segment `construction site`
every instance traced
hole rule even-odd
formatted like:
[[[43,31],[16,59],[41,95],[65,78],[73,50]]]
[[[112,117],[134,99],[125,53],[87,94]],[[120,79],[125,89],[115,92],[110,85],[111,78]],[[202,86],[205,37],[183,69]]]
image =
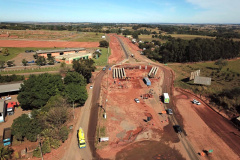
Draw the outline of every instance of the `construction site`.
[[[99,134],[109,138],[109,142],[100,142],[97,147],[101,148],[96,151],[103,158],[108,158],[113,159],[116,153],[128,145],[138,141],[149,140],[160,141],[160,134],[159,130],[163,130],[163,127],[168,124],[168,115],[164,114],[166,113],[161,101],[161,97],[162,93],[161,86],[163,82],[163,72],[154,66],[146,65],[131,65],[117,65],[111,68],[111,70],[104,76],[103,81],[101,95],[102,99],[100,101],[102,109],[99,118],[99,132],[105,131],[105,133],[99,133]],[[136,97],[140,102],[138,103],[135,101]],[[106,114],[107,118],[105,119],[102,115]],[[149,79],[150,83],[144,80]]]

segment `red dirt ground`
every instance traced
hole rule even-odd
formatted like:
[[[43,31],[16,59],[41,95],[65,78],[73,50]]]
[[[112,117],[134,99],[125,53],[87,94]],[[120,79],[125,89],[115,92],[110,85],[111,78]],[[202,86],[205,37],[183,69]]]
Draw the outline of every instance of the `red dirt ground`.
[[[0,40],[0,47],[23,47],[21,48],[30,47],[34,47],[39,48],[44,47],[48,48],[57,47],[61,48],[62,47],[67,47],[72,48],[76,47],[80,48],[81,47],[88,48],[97,47],[99,46],[99,42],[76,42],[58,41],[37,41],[13,40]]]
[[[123,60],[124,58],[124,51],[123,51],[117,38],[115,36],[118,34],[108,34],[108,35],[110,38],[110,43],[109,45],[111,49],[111,55],[109,57],[109,62],[110,64],[117,63]]]
[[[148,93],[150,89],[142,80],[145,75],[150,71],[151,67],[148,66],[148,68],[146,71],[142,65],[141,69],[125,69],[126,75],[132,79],[127,80],[115,79],[112,78],[112,71],[110,71],[108,80],[109,84],[109,89],[107,94],[104,90],[102,94],[107,96],[108,101],[106,107],[103,103],[103,106],[106,110],[107,116],[108,118],[104,121],[100,121],[100,125],[106,127],[107,136],[110,140],[107,146],[97,150],[97,153],[103,158],[107,158],[114,159],[116,153],[120,151],[127,146],[137,141],[148,140],[159,141],[160,137],[159,129],[162,130],[163,128],[160,117],[157,113],[154,108],[151,107],[145,102],[149,100],[143,100],[140,96],[141,94]],[[146,122],[147,117],[146,114],[147,113],[152,115],[152,121]],[[158,86],[158,79],[152,81],[151,88],[154,86]],[[137,103],[133,100],[136,98],[140,99],[140,103]],[[107,81],[107,77],[105,75],[103,82]],[[104,83],[102,88],[106,88],[106,83]]]

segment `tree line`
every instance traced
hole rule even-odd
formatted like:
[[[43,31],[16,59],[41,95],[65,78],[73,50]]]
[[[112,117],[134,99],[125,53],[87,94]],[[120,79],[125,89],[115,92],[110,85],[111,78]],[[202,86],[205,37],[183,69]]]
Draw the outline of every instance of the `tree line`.
[[[240,50],[240,42],[234,42],[233,40],[223,39],[225,38],[207,39],[202,39],[198,38],[191,40],[186,40],[171,38],[170,40],[163,44],[162,44],[160,48],[156,48],[152,51],[153,50],[144,51],[148,57],[159,61],[164,63],[171,62],[191,62],[208,61],[220,59],[220,58],[225,59],[231,59],[236,57],[239,56]]]

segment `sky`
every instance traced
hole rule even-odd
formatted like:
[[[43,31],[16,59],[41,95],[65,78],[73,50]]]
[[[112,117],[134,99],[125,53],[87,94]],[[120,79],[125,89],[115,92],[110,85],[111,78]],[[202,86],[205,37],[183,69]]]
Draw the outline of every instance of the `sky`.
[[[0,0],[0,22],[12,21],[23,22],[29,21],[38,22],[85,22],[108,23],[234,23],[240,24],[240,0]]]

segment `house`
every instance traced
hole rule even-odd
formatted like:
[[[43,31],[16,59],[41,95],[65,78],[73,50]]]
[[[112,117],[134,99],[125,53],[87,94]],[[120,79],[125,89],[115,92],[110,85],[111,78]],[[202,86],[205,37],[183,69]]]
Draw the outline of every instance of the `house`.
[[[5,100],[1,99],[0,100],[0,123],[3,122],[4,122],[4,120],[6,113],[6,105]]]

